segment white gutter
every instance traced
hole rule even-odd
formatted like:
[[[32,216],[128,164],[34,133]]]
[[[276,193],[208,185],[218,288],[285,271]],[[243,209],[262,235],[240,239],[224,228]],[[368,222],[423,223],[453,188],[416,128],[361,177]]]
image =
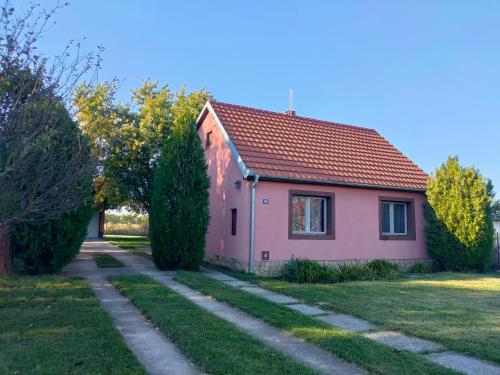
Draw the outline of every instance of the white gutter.
[[[256,186],[259,180],[259,175],[254,173],[251,189],[250,226],[250,231],[249,254],[249,273],[254,274],[254,239],[255,217],[255,196]]]

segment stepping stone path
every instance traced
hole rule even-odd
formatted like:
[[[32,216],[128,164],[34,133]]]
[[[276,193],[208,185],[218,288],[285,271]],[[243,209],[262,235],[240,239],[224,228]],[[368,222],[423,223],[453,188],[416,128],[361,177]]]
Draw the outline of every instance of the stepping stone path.
[[[398,332],[388,331],[381,331],[368,333],[363,334],[363,336],[378,342],[389,346],[399,350],[405,350],[417,353],[441,350],[443,348],[442,345],[426,340],[421,339],[404,335]]]
[[[452,352],[444,352],[440,353],[436,353],[427,355],[424,358],[448,368],[471,375],[475,374],[479,375],[499,375],[500,371],[499,367],[481,360],[468,356]]]
[[[287,307],[305,315],[311,316],[324,315],[328,313],[316,307],[307,305],[306,304],[298,303],[300,304],[295,304],[287,305]]]
[[[126,266],[121,269],[123,274],[143,274],[151,277],[156,281],[175,291],[199,306],[213,314],[232,323],[237,327],[269,346],[312,368],[321,374],[360,375],[368,374],[365,370],[345,361],[322,349],[291,336],[276,328],[240,310],[217,301],[174,280],[175,272],[163,272],[157,270],[150,259],[124,251],[114,251],[110,253]],[[235,283],[238,279],[221,275],[216,275],[223,280]],[[103,248],[115,250],[114,246],[104,243]],[[179,375],[192,373],[185,371],[172,372]],[[169,353],[165,353],[163,359],[169,360]],[[100,250],[95,253],[105,252]],[[117,274],[116,270],[111,271]]]
[[[316,318],[320,320],[331,325],[339,327],[349,331],[360,332],[372,330],[378,327],[364,320],[356,318],[352,316],[343,314],[327,314],[329,315],[319,316]]]
[[[74,276],[82,276],[86,278],[88,284],[94,292],[102,307],[111,317],[115,326],[122,336],[127,345],[150,375],[177,375],[182,374],[191,375],[202,374],[199,370],[187,359],[178,350],[163,334],[155,329],[152,325],[129,300],[121,295],[105,278],[108,274],[106,270],[97,267],[91,253],[84,253],[90,247],[83,245],[83,250],[74,262],[63,271],[64,274]],[[111,270],[110,274],[117,274],[117,270]],[[123,269],[122,274],[130,273]]]
[[[349,331],[361,333],[365,337],[398,350],[405,350],[416,353],[432,353],[423,355],[425,359],[445,367],[470,375],[500,375],[500,366],[469,356],[445,350],[443,346],[437,343],[415,337],[405,335],[399,332],[387,331],[375,331],[379,328],[370,322],[345,314],[336,314],[323,310],[318,307],[304,304],[294,298],[267,290],[252,284],[252,286],[245,286],[240,289],[273,302],[285,305],[289,308],[329,324]],[[236,284],[237,279],[220,272],[205,268],[201,271],[207,276],[231,286]]]

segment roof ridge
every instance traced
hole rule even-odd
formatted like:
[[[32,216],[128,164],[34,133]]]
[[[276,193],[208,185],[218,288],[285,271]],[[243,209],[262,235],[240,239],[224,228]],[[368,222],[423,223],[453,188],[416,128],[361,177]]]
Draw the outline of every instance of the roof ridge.
[[[248,106],[219,101],[214,99],[210,99],[209,102],[223,105],[227,106],[236,107],[243,109],[271,114],[277,115],[284,116],[288,119],[292,118],[301,119],[318,123],[343,127],[347,127],[376,133],[379,134],[377,130],[370,128],[357,125],[348,124],[331,121],[321,120],[310,117],[303,116],[297,115],[289,115],[285,113],[264,109],[257,108]]]

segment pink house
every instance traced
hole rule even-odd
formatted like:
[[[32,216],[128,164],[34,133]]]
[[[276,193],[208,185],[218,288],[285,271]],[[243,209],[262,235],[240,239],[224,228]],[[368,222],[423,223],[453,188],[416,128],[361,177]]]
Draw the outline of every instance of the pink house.
[[[276,275],[284,264],[293,257],[313,259],[327,264],[365,262],[375,259],[387,259],[406,267],[417,261],[428,261],[425,243],[423,207],[427,175],[417,166],[374,130],[296,116],[294,112],[279,113],[218,102],[209,101],[198,118],[198,131],[204,147],[211,182],[210,197],[210,222],[206,240],[206,257],[211,262],[262,275]]]

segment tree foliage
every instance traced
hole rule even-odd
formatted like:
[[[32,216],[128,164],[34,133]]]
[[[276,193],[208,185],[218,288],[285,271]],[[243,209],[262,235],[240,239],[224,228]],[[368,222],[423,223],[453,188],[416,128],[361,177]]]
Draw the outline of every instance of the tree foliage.
[[[13,255],[13,266],[15,271],[22,273],[37,274],[58,272],[76,256],[85,237],[88,224],[94,212],[91,200],[85,205],[80,207],[66,214],[59,218],[38,224],[23,224],[17,227],[11,236]]]
[[[195,127],[195,123],[189,113],[185,113],[176,120],[176,124],[162,151],[155,174],[153,196],[151,210],[151,225],[150,230],[153,259],[159,269],[182,269],[197,270],[204,258],[205,237],[209,219],[208,204],[208,191],[210,183],[207,173],[207,169],[201,143]]]
[[[68,94],[76,83],[93,65],[94,55],[71,57],[71,47],[67,46],[61,55],[51,61],[38,53],[36,47],[38,40],[50,25],[49,21],[58,7],[50,11],[39,11],[38,6],[33,4],[24,14],[16,15],[8,0],[4,4],[0,18],[0,132],[0,228],[5,231],[11,230],[16,224],[38,222],[54,219],[78,207],[88,196],[88,191],[81,185],[92,173],[93,166],[89,151],[89,144],[72,121],[66,107]]]
[[[427,221],[426,230],[427,247],[430,255],[439,269],[444,270],[457,270],[461,271],[474,270],[484,271],[490,267],[492,258],[493,238],[493,226],[491,216],[492,186],[474,167],[462,167],[456,157],[451,157],[433,173],[429,181],[425,211]]]
[[[173,93],[168,86],[159,86],[158,82],[145,80],[141,86],[133,91],[131,102],[124,104],[116,100],[116,94],[119,87],[117,82],[104,82],[97,85],[83,85],[78,88],[74,102],[79,111],[78,120],[83,130],[93,141],[93,151],[99,162],[98,174],[95,185],[97,204],[103,207],[115,207],[125,205],[138,212],[148,212],[150,208],[154,171],[163,144],[169,135],[175,119],[184,114],[193,118],[198,115],[209,96],[205,89],[187,94],[185,88],[178,93]]]

